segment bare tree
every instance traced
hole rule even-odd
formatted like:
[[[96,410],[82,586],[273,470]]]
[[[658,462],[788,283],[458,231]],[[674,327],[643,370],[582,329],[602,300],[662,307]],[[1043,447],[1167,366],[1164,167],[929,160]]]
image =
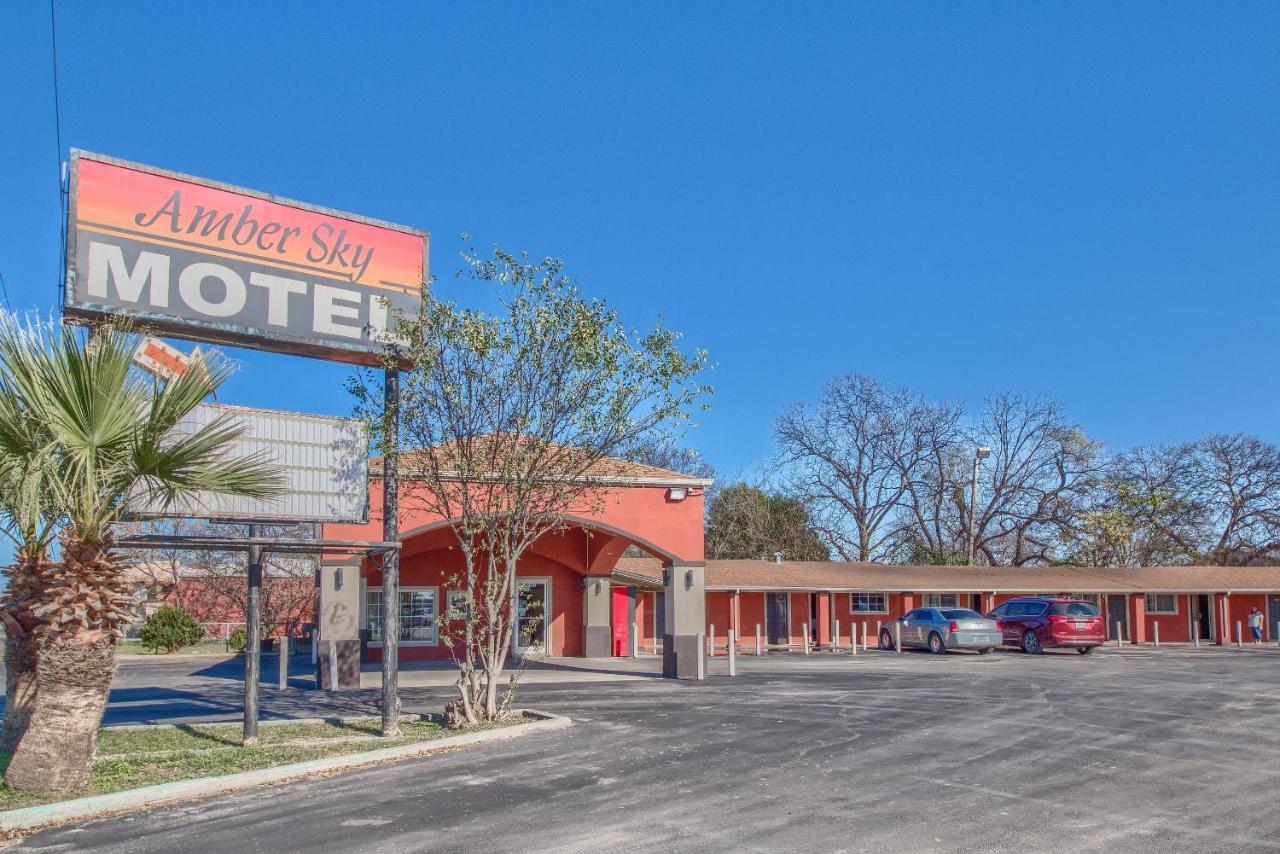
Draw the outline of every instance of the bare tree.
[[[1137,447],[1117,458],[1116,478],[1145,500],[1134,509],[1135,521],[1160,539],[1162,560],[1174,563],[1241,565],[1265,560],[1280,547],[1280,447],[1245,434],[1215,434],[1192,443]]]
[[[467,605],[461,626],[446,639],[458,672],[458,698],[445,708],[451,722],[472,724],[504,715],[516,686],[507,661],[512,652],[516,568],[527,549],[539,539],[565,527],[564,515],[591,515],[601,507],[609,489],[628,468],[616,456],[685,422],[698,401],[711,390],[694,380],[707,361],[702,351],[687,355],[678,348],[679,334],[660,328],[638,334],[626,328],[603,302],[582,298],[556,258],[536,262],[497,249],[486,259],[472,251],[464,256],[470,276],[494,284],[499,310],[492,315],[426,296],[420,317],[401,321],[410,368],[402,384],[402,505],[447,521],[465,570],[449,583],[465,591]],[[351,386],[362,412],[381,421],[381,393],[368,375]]]
[[[953,431],[959,412],[954,406],[926,401],[903,389],[891,389],[868,375],[850,374],[828,381],[817,404],[797,403],[784,410],[774,421],[779,460],[789,492],[804,502],[811,513],[816,531],[844,560],[865,562],[886,559],[901,543],[904,523],[912,514],[904,514],[904,499],[918,482],[927,482],[930,470],[940,464],[937,455]]]
[[[962,562],[966,560],[971,529],[976,563],[1017,566],[1051,563],[1059,553],[1064,536],[1079,511],[1087,506],[1102,470],[1100,447],[1064,415],[1055,400],[1004,392],[987,399],[980,420],[970,426],[925,433],[929,449],[920,476],[909,481],[905,515],[909,521],[899,537],[898,556],[905,554],[920,562]],[[980,468],[976,505],[973,499],[973,459],[978,447],[989,447],[992,453]]]

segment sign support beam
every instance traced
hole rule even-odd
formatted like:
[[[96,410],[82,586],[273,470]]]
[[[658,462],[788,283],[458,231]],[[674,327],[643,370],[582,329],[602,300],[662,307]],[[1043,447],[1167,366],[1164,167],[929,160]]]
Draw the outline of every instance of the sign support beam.
[[[258,702],[260,674],[261,634],[261,625],[262,545],[251,545],[248,554],[248,589],[247,594],[243,734],[242,744],[247,747],[256,745],[258,732]],[[255,524],[250,526],[250,538],[262,537],[262,526]]]
[[[382,686],[382,715],[381,730],[384,737],[399,736],[400,699],[398,693],[399,591],[399,563],[400,551],[398,546],[384,552],[382,558],[383,622],[383,641],[381,666]],[[386,542],[398,542],[398,484],[399,368],[395,366],[385,367],[384,386],[383,476],[383,537]]]

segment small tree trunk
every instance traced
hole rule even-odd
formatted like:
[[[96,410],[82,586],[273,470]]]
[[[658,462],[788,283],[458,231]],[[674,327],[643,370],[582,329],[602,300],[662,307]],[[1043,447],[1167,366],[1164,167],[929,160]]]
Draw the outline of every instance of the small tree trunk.
[[[48,792],[83,789],[89,782],[98,729],[104,713],[114,669],[115,639],[111,637],[57,636],[36,642],[39,665],[36,675],[36,695],[26,733],[14,753],[4,778],[5,786],[19,790]]]
[[[18,636],[11,632],[6,635],[5,656],[6,678],[5,711],[3,731],[0,735],[0,753],[9,755],[13,754],[26,731],[32,714],[36,689],[36,661],[34,645],[29,635]]]

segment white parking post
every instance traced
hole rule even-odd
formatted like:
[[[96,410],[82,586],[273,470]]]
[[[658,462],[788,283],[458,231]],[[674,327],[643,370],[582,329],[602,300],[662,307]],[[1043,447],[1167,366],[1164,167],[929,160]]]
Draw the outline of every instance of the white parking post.
[[[1278,645],[1280,645],[1280,622],[1275,623],[1275,637]]]
[[[283,690],[287,688],[288,680],[289,646],[289,637],[287,633],[282,633],[279,640],[278,681],[278,689]]]
[[[864,651],[868,649],[868,623],[864,620],[862,623],[862,644]]]
[[[1117,647],[1121,647],[1123,642],[1122,633],[1122,623],[1118,621],[1114,623],[1115,639],[1115,643]]]
[[[632,630],[630,634],[630,655],[633,659],[639,656],[639,640],[638,623],[633,622],[632,626]]]
[[[697,665],[697,680],[701,681],[705,679],[706,673],[705,669],[706,663],[705,656],[698,656]],[[696,642],[701,650],[705,641],[705,635],[702,633],[696,633]]]
[[[761,628],[760,624],[756,624],[755,639],[755,652],[756,656],[762,656],[762,643]]]
[[[810,652],[810,644],[808,623],[802,624],[803,654],[808,655]]]
[[[1195,648],[1200,646],[1200,620],[1193,620],[1193,640]]]
[[[901,639],[901,623],[895,622],[895,650],[897,654],[901,654],[902,650]]]
[[[851,621],[850,633],[851,637],[851,654],[855,656],[858,654],[858,646],[859,644],[857,624]]]
[[[736,657],[735,653],[736,639],[736,633],[732,628],[728,632],[728,668],[729,676],[736,676]]]
[[[1239,649],[1243,646],[1242,631],[1242,621],[1236,621],[1236,645]]]
[[[832,651],[834,652],[838,651],[840,639],[840,625],[838,619],[833,622],[833,634]]]
[[[1152,624],[1153,632],[1153,640],[1155,648],[1159,648],[1160,644],[1159,633],[1159,622],[1155,620]]]
[[[714,623],[709,626],[709,633],[707,641],[707,653],[709,657],[714,657],[715,629]]]

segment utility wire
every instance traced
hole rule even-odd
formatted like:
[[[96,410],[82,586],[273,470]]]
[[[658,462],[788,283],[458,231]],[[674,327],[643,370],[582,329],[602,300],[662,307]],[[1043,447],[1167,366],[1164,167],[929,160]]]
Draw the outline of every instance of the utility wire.
[[[55,121],[56,163],[58,178],[59,206],[60,219],[59,226],[60,235],[57,283],[60,304],[63,300],[66,275],[65,267],[67,243],[67,189],[63,175],[62,144],[58,71],[55,0],[49,0],[51,29],[52,79]]]

